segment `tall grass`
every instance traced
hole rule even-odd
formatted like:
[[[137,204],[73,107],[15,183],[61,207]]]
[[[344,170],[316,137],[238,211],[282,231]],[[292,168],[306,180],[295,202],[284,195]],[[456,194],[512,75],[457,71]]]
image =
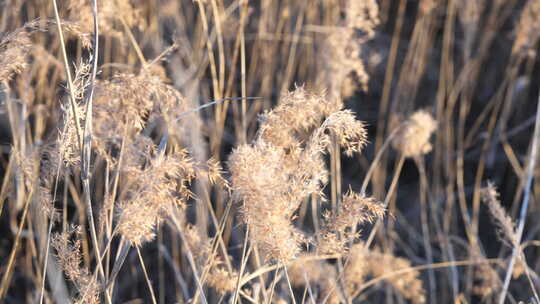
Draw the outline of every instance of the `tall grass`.
[[[246,0],[148,1],[131,0],[7,1],[0,3],[0,115],[0,303],[493,303],[539,303],[537,198],[539,189],[537,161],[540,114],[538,110],[538,1],[399,0],[251,1]]]

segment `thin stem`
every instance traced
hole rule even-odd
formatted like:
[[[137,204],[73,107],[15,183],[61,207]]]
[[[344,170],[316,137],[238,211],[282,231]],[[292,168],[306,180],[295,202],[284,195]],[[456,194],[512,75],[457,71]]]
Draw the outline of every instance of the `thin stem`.
[[[384,207],[387,207],[397,185],[399,178],[404,162],[405,158],[403,154],[401,154],[393,176],[391,184],[386,196],[385,199],[384,204],[383,202]],[[369,248],[370,245],[374,238],[376,232],[381,224],[381,219],[378,219],[376,223],[372,229],[368,238],[365,244],[365,248]]]
[[[68,83],[70,102],[72,109],[78,142],[81,153],[83,165],[82,166],[81,178],[83,182],[83,188],[92,240],[97,261],[99,274],[105,279],[99,251],[91,205],[90,188],[88,177],[89,171],[90,161],[91,119],[92,99],[95,76],[97,70],[99,34],[98,29],[97,0],[93,0],[93,6],[92,10],[94,22],[94,59],[90,86],[91,92],[87,101],[86,116],[84,135],[81,129],[79,116],[76,101],[76,95],[68,62],[67,54],[61,25],[61,21],[56,0],[53,0],[53,4],[56,22],[60,39],[61,47],[66,75]],[[107,302],[111,303],[110,296],[106,293]]]
[[[50,215],[49,222],[49,227],[47,236],[45,253],[43,271],[42,270],[43,276],[40,292],[40,304],[43,302],[44,293],[45,287],[48,260],[50,248],[50,235],[51,235],[54,222],[54,209]],[[53,193],[52,203],[56,202],[56,195],[58,187],[59,178],[63,155],[61,154],[58,160],[57,167],[57,171],[55,177],[55,181]],[[65,135],[65,133],[67,126],[65,126],[63,131]]]
[[[3,178],[2,187],[1,185],[0,192],[0,217],[2,214],[4,203],[8,195],[9,184],[10,178]],[[11,176],[11,171],[13,170],[14,158],[15,160],[14,154],[12,154],[9,159],[6,170],[5,169],[4,175],[5,177],[10,176]]]
[[[127,256],[131,247],[131,245],[122,237],[120,241],[120,245],[119,246],[120,250],[118,251],[112,271],[105,286],[105,289],[112,289],[113,285],[114,282]]]
[[[232,201],[229,201],[226,207],[226,209],[223,215],[219,225],[215,225],[218,230],[212,242],[212,250],[210,255],[204,265],[211,265],[212,262],[216,255],[216,251],[220,245],[223,246],[223,250],[225,251],[222,235],[232,205]],[[204,285],[206,281],[208,274],[210,270],[210,267],[205,267],[201,276],[201,284]],[[229,271],[232,271],[232,266],[227,258],[226,261],[226,265]],[[196,304],[199,291],[198,288],[194,297],[194,304]]]
[[[120,13],[120,20],[124,29],[124,30],[128,36],[129,40],[135,51],[137,55],[137,56],[141,62],[141,63],[145,68],[147,66],[147,62],[143,54],[141,49],[136,41],[135,37],[134,36],[126,22],[123,16]]]
[[[29,194],[25,202],[22,216],[19,225],[12,249],[10,254],[4,275],[0,284],[0,299],[3,299],[5,296],[11,279],[11,275],[14,265],[15,258],[17,250],[19,246],[20,241],[23,228],[26,222],[28,210],[28,208],[32,199],[33,193],[33,189]]]
[[[296,304],[296,302],[294,294],[290,280],[287,269],[287,267],[284,263],[283,266],[284,269],[285,275],[291,296],[293,304]]]
[[[233,304],[236,304],[238,300],[238,296],[241,286],[241,280],[244,270],[246,262],[246,253],[249,235],[250,230],[249,229],[249,224],[246,229],[246,232],[243,245],[242,255],[240,272],[239,272],[234,295]]]
[[[79,124],[80,120],[78,114],[76,102],[76,95],[74,90],[75,88],[73,83],[68,61],[68,59],[65,44],[61,24],[61,20],[60,18],[56,0],[53,0],[53,5],[56,22],[58,31],[64,65],[65,71],[66,69],[66,74],[69,92],[69,98],[73,114],[75,127],[76,127],[76,133],[78,141],[79,148],[82,149],[82,132],[81,127]]]
[[[383,154],[390,145],[393,139],[398,133],[400,129],[400,125],[398,127],[394,129],[390,135],[389,135],[380,149],[379,149],[368,170],[362,184],[360,193],[363,195],[365,194],[368,185],[374,172],[378,165]]]
[[[52,230],[54,222],[54,219],[51,217],[49,220],[48,231],[46,243],[46,249],[44,259],[44,263],[42,272],[43,274],[41,286],[40,291],[40,299],[39,303],[42,304],[43,302],[44,294],[45,290],[45,286],[47,271],[48,261],[50,249],[50,242]]]
[[[274,295],[275,286],[278,280],[279,268],[278,266],[274,275],[274,279],[272,281],[270,288],[271,288],[270,293],[267,304],[268,304],[272,303],[273,293]]]
[[[427,260],[431,265],[433,262],[433,254],[431,244],[430,225],[429,227],[428,207],[426,194],[428,187],[428,183],[422,157],[418,155],[415,159],[419,172],[420,178],[420,203],[421,207],[420,214],[424,249],[426,253]],[[429,293],[432,300],[437,298],[436,293],[436,289],[435,276],[433,270],[429,268],[428,272],[429,286]]]
[[[243,0],[243,6],[241,10],[240,31],[240,46],[241,68],[241,77],[242,97],[243,99],[241,104],[242,120],[242,130],[241,143],[246,143],[247,139],[247,119],[246,115],[247,109],[247,105],[246,100],[247,96],[246,73],[246,56],[245,35],[244,30],[246,19],[248,7],[248,0]],[[235,293],[235,301],[232,303],[236,303],[237,293]]]
[[[189,262],[192,269],[193,275],[200,293],[200,298],[203,304],[208,304],[206,299],[201,281],[199,276],[194,258],[189,244],[186,239],[181,225],[176,215],[171,217],[178,231],[181,240],[185,247],[186,254]]]
[[[188,114],[192,113],[197,112],[205,108],[227,101],[234,101],[243,100],[241,101],[250,100],[260,100],[264,98],[262,97],[233,97],[229,98],[224,98],[216,100],[210,102],[200,106],[193,109],[188,110],[179,114],[176,118],[176,122],[178,120],[182,117]]]
[[[42,304],[44,295],[45,286],[47,270],[48,260],[50,248],[50,235],[51,235],[54,222],[54,209],[50,216],[49,221],[49,225],[46,243],[43,271],[42,270],[43,275],[41,287],[40,292],[40,304]],[[53,204],[56,200],[56,196],[58,185],[60,171],[62,156],[58,160],[58,167],[55,178],[55,182],[53,198],[52,200]]]
[[[137,252],[140,263],[145,277],[146,282],[151,294],[153,304],[157,304],[154,291],[146,269],[142,255],[139,247],[136,247]]]
[[[82,146],[82,168],[81,177],[83,185],[84,199],[86,206],[88,220],[88,224],[90,229],[94,252],[97,262],[98,273],[101,275],[103,282],[107,281],[102,263],[100,248],[95,227],[95,221],[93,215],[90,182],[91,151],[92,139],[92,125],[93,95],[95,84],[99,55],[99,32],[98,5],[97,0],[92,0],[92,8],[94,36],[94,41],[93,50],[94,52],[92,69],[89,87],[89,94],[86,101],[85,118],[85,126],[83,131]],[[108,303],[112,303],[110,296],[105,289],[105,296]]]

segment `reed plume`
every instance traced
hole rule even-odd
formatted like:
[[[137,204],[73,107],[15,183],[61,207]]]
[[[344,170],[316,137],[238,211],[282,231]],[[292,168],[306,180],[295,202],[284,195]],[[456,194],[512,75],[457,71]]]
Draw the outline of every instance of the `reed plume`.
[[[134,246],[140,246],[145,242],[151,241],[155,236],[155,227],[160,224],[169,213],[171,208],[183,208],[190,192],[186,191],[186,184],[190,182],[194,176],[193,165],[191,160],[185,151],[180,151],[172,155],[159,155],[149,161],[144,168],[130,166],[127,170],[129,182],[125,197],[119,204],[118,225],[117,229],[120,235],[127,239]],[[179,188],[184,190],[179,192]]]
[[[366,133],[363,123],[355,119],[353,112],[346,110],[337,110],[333,101],[327,102],[323,94],[315,95],[307,94],[302,87],[293,92],[285,95],[277,107],[263,116],[259,133],[253,144],[241,146],[234,151],[229,161],[232,178],[232,185],[236,198],[242,200],[242,218],[251,230],[251,240],[272,260],[284,262],[295,258],[300,252],[300,246],[306,239],[292,224],[294,214],[303,200],[311,195],[323,196],[321,191],[327,180],[327,168],[321,156],[328,150],[331,140],[327,132],[333,135],[348,154],[361,151],[366,142]],[[326,116],[325,120],[316,128],[316,123]],[[291,129],[284,129],[283,125],[289,125]],[[302,137],[301,131],[309,133]],[[294,118],[288,113],[295,113]]]
[[[87,304],[96,304],[100,303],[99,293],[100,289],[97,281],[87,268],[81,266],[82,261],[81,250],[81,241],[79,237],[82,232],[80,226],[71,226],[68,231],[58,234],[54,234],[51,241],[51,245],[55,248],[58,261],[69,280],[73,282],[77,290],[77,297],[74,303]]]
[[[394,138],[393,143],[394,148],[400,152],[404,157],[411,157],[418,156],[429,153],[432,149],[432,146],[429,141],[432,134],[437,129],[437,123],[430,114],[423,110],[421,110],[412,114],[410,118],[404,122],[403,126],[400,130],[398,135]]]
[[[359,288],[368,276],[379,277],[383,277],[394,272],[411,268],[411,263],[406,259],[398,257],[388,253],[384,253],[378,250],[368,250],[363,243],[352,246],[350,254],[350,260],[344,272],[344,277],[348,291],[351,295]],[[389,284],[405,298],[413,303],[425,303],[426,299],[425,293],[419,271],[412,271],[396,276],[389,276],[383,280]]]
[[[11,79],[14,75],[19,74],[24,70],[27,65],[27,58],[31,50],[32,43],[27,32],[22,28],[14,32],[7,34],[0,38],[0,83]]]

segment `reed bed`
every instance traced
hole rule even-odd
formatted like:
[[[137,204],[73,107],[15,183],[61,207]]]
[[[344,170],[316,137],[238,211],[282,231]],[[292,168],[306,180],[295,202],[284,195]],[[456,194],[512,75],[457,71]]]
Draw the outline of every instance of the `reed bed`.
[[[42,1],[4,0],[0,5],[0,300],[5,303],[412,303],[539,303],[539,226],[534,216],[538,212],[540,127],[538,43],[540,23],[540,1],[534,0],[305,0],[205,0],[183,1],[100,0]]]

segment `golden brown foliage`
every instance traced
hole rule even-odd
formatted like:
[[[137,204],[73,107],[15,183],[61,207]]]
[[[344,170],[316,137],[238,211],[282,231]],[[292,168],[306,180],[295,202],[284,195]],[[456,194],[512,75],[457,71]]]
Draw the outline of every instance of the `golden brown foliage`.
[[[509,213],[525,192],[523,167],[531,142],[530,130],[537,88],[540,1],[422,0],[338,0],[308,1],[186,0],[34,1],[0,0],[0,173],[0,226],[4,235],[0,240],[0,302],[63,303],[131,302],[180,303],[346,303],[395,301],[440,303],[495,302],[506,274],[513,303],[536,296],[537,231],[527,217],[523,244],[517,244],[516,225]],[[491,182],[482,190],[481,181],[489,178],[505,184],[500,195]],[[374,249],[358,240],[374,221],[378,222],[367,239]],[[506,246],[491,245],[493,229]],[[136,245],[141,264],[125,249]],[[387,211],[383,199],[396,220],[381,221]],[[495,221],[495,229],[483,222],[486,213]],[[57,276],[52,254],[66,277]],[[411,114],[393,133],[402,113]],[[87,118],[92,117],[92,127],[82,133]],[[427,272],[424,290],[419,269]],[[363,152],[369,139],[373,144],[364,155],[354,155]],[[506,269],[516,257],[517,263],[512,272]],[[94,32],[94,19],[98,19],[99,37]],[[351,191],[362,183],[361,195]],[[98,4],[96,17],[91,5]]]

